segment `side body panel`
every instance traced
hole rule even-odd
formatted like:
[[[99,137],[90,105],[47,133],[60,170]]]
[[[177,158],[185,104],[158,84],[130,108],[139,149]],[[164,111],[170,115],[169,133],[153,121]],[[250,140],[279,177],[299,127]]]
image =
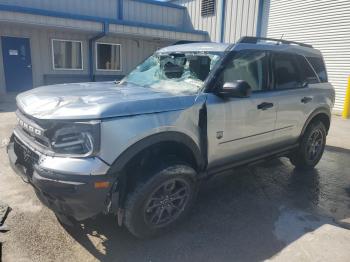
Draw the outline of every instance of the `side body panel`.
[[[205,102],[206,95],[204,94],[197,97],[193,106],[183,110],[164,112],[160,113],[146,114],[124,117],[108,119],[104,120],[101,125],[101,147],[100,158],[107,162],[108,164],[112,164],[125,150],[139,141],[152,135],[167,132],[176,132],[181,133],[191,138],[196,145],[200,148],[200,132],[198,124],[199,120],[199,112]]]

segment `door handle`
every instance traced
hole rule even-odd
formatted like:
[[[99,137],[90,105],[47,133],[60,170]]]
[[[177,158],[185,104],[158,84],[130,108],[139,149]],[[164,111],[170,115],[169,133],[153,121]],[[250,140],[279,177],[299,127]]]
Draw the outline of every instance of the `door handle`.
[[[27,68],[32,68],[32,67],[31,63],[30,65],[27,65]]]
[[[268,110],[266,109],[271,108],[275,105],[273,103],[265,102],[262,103],[257,106],[257,109],[262,110]]]
[[[312,97],[303,97],[301,100],[301,102],[305,104],[312,101]]]

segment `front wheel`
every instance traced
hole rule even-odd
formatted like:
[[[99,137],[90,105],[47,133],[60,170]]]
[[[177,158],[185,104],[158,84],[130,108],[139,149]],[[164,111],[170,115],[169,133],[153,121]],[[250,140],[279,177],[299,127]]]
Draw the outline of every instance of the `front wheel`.
[[[133,191],[127,197],[125,208],[125,218],[124,223],[128,230],[134,235],[139,238],[143,238],[153,236],[161,233],[184,217],[191,207],[195,199],[197,190],[195,181],[196,171],[186,164],[180,163],[168,164],[154,172],[148,180],[144,182],[140,182]]]
[[[303,169],[312,169],[320,160],[323,154],[326,142],[326,136],[327,132],[325,127],[323,123],[319,121],[320,122],[315,122],[310,124],[307,128],[301,140],[299,148],[294,152],[289,157],[292,164],[298,168]]]

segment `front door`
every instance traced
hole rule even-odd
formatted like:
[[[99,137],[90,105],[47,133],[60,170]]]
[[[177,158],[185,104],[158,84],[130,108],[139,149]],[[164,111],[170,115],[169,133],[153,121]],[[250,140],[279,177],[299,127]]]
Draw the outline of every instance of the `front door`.
[[[1,37],[3,61],[5,76],[6,90],[9,92],[17,92],[27,90],[33,87],[32,71],[31,58],[30,47],[30,43],[28,38],[9,37]]]
[[[207,97],[208,153],[208,160],[209,168],[213,168],[224,164],[228,164],[267,152],[273,143],[273,135],[277,114],[277,106],[273,98],[270,97],[267,67],[268,69],[268,54],[263,51],[241,51],[235,55],[222,72],[217,84],[219,89],[225,83],[240,80],[246,81],[251,87],[253,91],[250,97],[242,98],[222,98],[210,92]]]

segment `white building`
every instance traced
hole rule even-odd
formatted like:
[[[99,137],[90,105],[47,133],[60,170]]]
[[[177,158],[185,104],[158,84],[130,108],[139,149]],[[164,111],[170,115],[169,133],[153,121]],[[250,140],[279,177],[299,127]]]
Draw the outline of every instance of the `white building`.
[[[263,1],[259,0],[174,0],[170,3],[175,3],[187,8],[188,16],[186,19],[185,24],[193,26],[194,29],[199,30],[207,31],[209,35],[210,40],[214,42],[227,42],[232,43],[237,41],[242,36],[255,36],[259,28],[259,5]]]

